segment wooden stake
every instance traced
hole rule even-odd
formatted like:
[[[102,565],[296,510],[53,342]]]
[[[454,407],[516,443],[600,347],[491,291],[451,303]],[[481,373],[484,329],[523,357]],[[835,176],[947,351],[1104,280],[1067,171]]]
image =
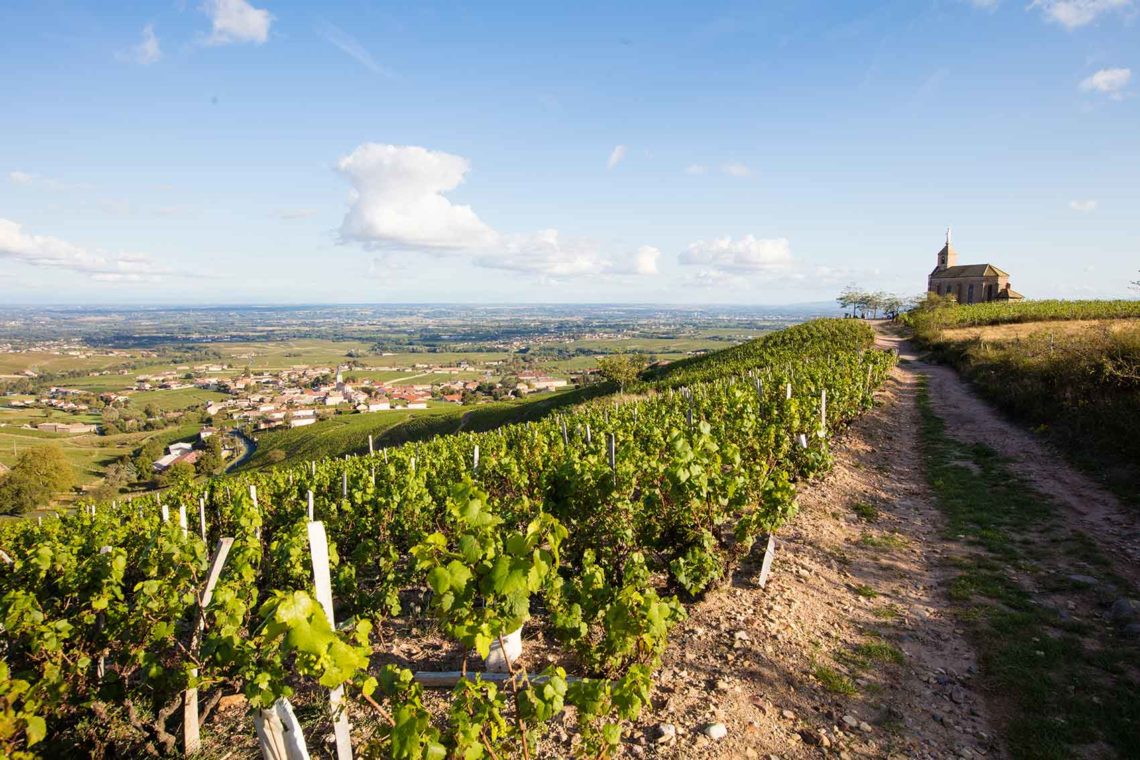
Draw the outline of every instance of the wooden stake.
[[[368,436],[369,451],[369,455],[372,456],[374,455],[373,437],[370,433]]]
[[[821,416],[820,423],[821,427],[820,429],[821,437],[826,436],[827,424],[826,420],[827,414],[827,393],[826,389],[821,389]]]
[[[185,504],[179,504],[179,524],[185,538],[188,532],[188,522]]]
[[[203,541],[207,541],[207,532],[205,514],[205,498],[200,496],[199,503],[200,531]]]
[[[613,477],[615,488],[617,483],[616,474],[616,441],[614,433],[608,433],[608,444],[609,462]]]
[[[204,624],[204,612],[210,603],[214,591],[234,540],[232,537],[222,537],[219,542],[212,556],[206,582],[200,602],[197,617],[197,622],[191,641],[190,650],[196,657],[200,644],[201,634]],[[189,756],[200,750],[200,733],[198,707],[198,689],[194,687],[184,692],[184,753]],[[191,678],[197,677],[197,669],[192,669]]]
[[[774,536],[769,533],[766,543],[760,573],[757,579],[757,583],[761,589],[765,587],[769,577],[776,547]]]
[[[307,511],[308,519],[311,523],[314,519],[314,498],[312,490],[309,490],[307,497]]]
[[[336,631],[329,562],[327,538],[323,523],[316,521],[308,522],[308,532],[315,589],[318,602],[322,605],[331,628]],[[329,697],[331,713],[333,718],[338,760],[351,760],[352,756],[350,729],[347,712],[344,708],[343,685],[330,691]]]
[[[476,474],[478,469],[479,463],[479,457],[480,451],[478,445],[475,445],[473,451],[473,460],[472,473]]]

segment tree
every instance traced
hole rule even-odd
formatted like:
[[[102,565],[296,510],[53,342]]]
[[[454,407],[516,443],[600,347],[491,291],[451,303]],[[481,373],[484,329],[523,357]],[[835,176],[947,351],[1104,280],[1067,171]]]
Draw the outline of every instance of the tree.
[[[206,438],[205,447],[197,459],[196,468],[199,475],[208,476],[220,473],[224,467],[224,459],[222,455],[222,443],[218,434]]]
[[[61,448],[55,445],[50,445],[28,449],[21,453],[14,466],[0,481],[0,514],[22,514],[37,508],[47,506],[55,493],[70,489],[75,483],[74,471]]]
[[[138,474],[134,465],[128,458],[124,458],[108,466],[105,476],[105,484],[116,491],[120,490],[136,480],[137,480]]]
[[[614,354],[600,358],[598,362],[599,373],[607,380],[617,384],[620,392],[624,392],[627,385],[634,382],[645,365],[644,359],[640,354]]]
[[[852,309],[851,316],[855,315],[854,307],[859,303],[859,299],[864,294],[860,290],[853,285],[847,285],[836,299],[837,302],[844,311],[848,308]]]
[[[903,312],[912,307],[917,300],[913,298],[904,298],[896,294],[886,294],[881,303],[885,318],[896,319]]]
[[[159,481],[162,485],[169,486],[174,486],[186,484],[192,482],[195,476],[195,470],[193,465],[186,461],[178,461],[165,470],[159,477]]]
[[[161,442],[155,438],[151,438],[145,442],[136,454],[133,460],[137,476],[140,480],[144,480],[148,478],[153,471],[153,463],[162,456],[164,448]]]

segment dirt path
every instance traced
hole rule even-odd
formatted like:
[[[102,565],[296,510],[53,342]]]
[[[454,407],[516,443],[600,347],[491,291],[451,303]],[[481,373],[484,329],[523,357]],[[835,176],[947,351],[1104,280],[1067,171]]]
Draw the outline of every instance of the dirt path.
[[[1135,513],[1122,505],[1117,498],[1070,465],[1030,433],[1001,416],[995,409],[977,396],[952,368],[921,362],[914,348],[897,333],[884,326],[878,329],[878,345],[897,349],[905,362],[899,367],[903,373],[920,374],[928,379],[933,410],[945,420],[949,435],[965,443],[983,443],[1011,461],[1012,470],[1040,491],[1051,496],[1066,508],[1061,516],[1067,524],[1094,539],[1114,560],[1114,570],[1134,585],[1140,585],[1140,522]]]
[[[881,403],[837,442],[835,468],[825,479],[800,489],[800,513],[780,537],[773,573],[765,590],[755,586],[756,565],[743,566],[732,586],[713,592],[696,607],[665,655],[655,708],[645,716],[630,751],[635,756],[680,758],[817,757],[905,757],[910,758],[1001,757],[985,706],[973,687],[974,653],[950,615],[945,589],[951,571],[942,558],[968,550],[941,537],[942,520],[925,486],[918,444],[917,377],[911,369],[899,367],[880,396]],[[723,724],[728,734],[717,742],[702,733],[713,723]]]

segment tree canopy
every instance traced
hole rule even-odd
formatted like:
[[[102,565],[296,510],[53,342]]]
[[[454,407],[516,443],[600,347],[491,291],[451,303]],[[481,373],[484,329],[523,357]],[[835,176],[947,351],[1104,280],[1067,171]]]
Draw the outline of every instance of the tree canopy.
[[[70,489],[75,483],[75,474],[72,466],[61,448],[55,445],[47,445],[29,449],[22,452],[12,469],[0,478],[0,513],[9,515],[22,514],[50,503],[56,493]]]
[[[642,354],[624,353],[601,357],[598,361],[599,373],[606,379],[618,385],[620,391],[624,392],[626,386],[635,381],[646,363]]]
[[[850,307],[852,316],[865,316],[869,314],[877,318],[880,312],[887,318],[893,318],[911,306],[916,299],[907,299],[891,293],[866,291],[853,285],[846,286],[835,300],[845,312]]]

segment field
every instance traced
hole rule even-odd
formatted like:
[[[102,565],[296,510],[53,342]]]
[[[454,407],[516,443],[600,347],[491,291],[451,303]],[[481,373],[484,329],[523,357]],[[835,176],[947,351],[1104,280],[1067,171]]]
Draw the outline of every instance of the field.
[[[108,436],[92,434],[70,435],[29,430],[11,425],[0,428],[0,463],[12,466],[22,451],[49,443],[60,447],[74,468],[78,485],[91,486],[102,480],[105,467],[123,456],[128,456],[149,439],[156,438],[166,443],[189,438],[196,434],[199,426],[195,424],[150,432],[126,433]],[[76,421],[76,417],[69,415],[57,415],[59,419],[70,422]],[[4,411],[0,409],[0,421],[8,421]]]
[[[370,413],[341,415],[303,427],[286,430],[264,432],[256,436],[257,449],[244,468],[255,469],[274,464],[271,452],[280,450],[284,455],[284,462],[294,465],[298,462],[359,453],[367,450],[369,434],[377,438],[385,431],[414,417],[456,416],[456,407],[450,405],[422,410],[394,410]]]
[[[1115,332],[1134,329],[1140,326],[1140,320],[1130,319],[1117,319],[1113,320],[1078,320],[1051,322],[1018,322],[979,326],[949,328],[942,330],[942,341],[957,342],[977,339],[984,342],[1005,341],[1023,339],[1042,332],[1068,340],[1078,338],[1083,334],[1097,332],[1106,328]]]
[[[140,410],[152,404],[162,412],[204,407],[211,401],[217,401],[231,398],[228,394],[219,392],[194,388],[170,390],[137,391],[130,396],[131,407]]]
[[[1135,420],[1140,419],[1140,322],[1133,316],[1140,308],[1140,302],[1106,302],[1102,304],[1061,303],[1006,305],[1003,313],[983,304],[979,314],[972,313],[978,306],[954,307],[912,317],[918,339],[940,359],[956,367],[989,400],[1054,444],[1059,451],[1140,510],[1140,441],[1135,434]],[[1095,313],[1131,315],[1117,319],[1080,319],[1052,321],[1070,315]],[[1050,316],[1050,321],[1027,321],[1041,314]]]
[[[37,372],[97,371],[119,366],[127,360],[123,357],[109,356],[94,356],[82,357],[43,352],[26,352],[0,353],[0,375],[9,375],[29,370]]]
[[[1140,319],[1140,300],[1086,301],[1043,300],[1009,304],[996,302],[968,305],[953,305],[935,309],[920,309],[904,316],[904,321],[921,333],[935,329],[1015,323],[1076,320],[1097,320]]]
[[[321,339],[305,339],[264,342],[234,343],[230,342],[207,344],[211,348],[222,353],[224,362],[239,370],[248,367],[252,370],[278,370],[300,365],[335,367],[346,363],[354,358],[366,367],[407,367],[418,363],[451,364],[464,360],[474,363],[508,358],[509,354],[505,352],[423,352],[397,353],[385,356],[371,353],[371,343],[359,341],[337,341]]]

